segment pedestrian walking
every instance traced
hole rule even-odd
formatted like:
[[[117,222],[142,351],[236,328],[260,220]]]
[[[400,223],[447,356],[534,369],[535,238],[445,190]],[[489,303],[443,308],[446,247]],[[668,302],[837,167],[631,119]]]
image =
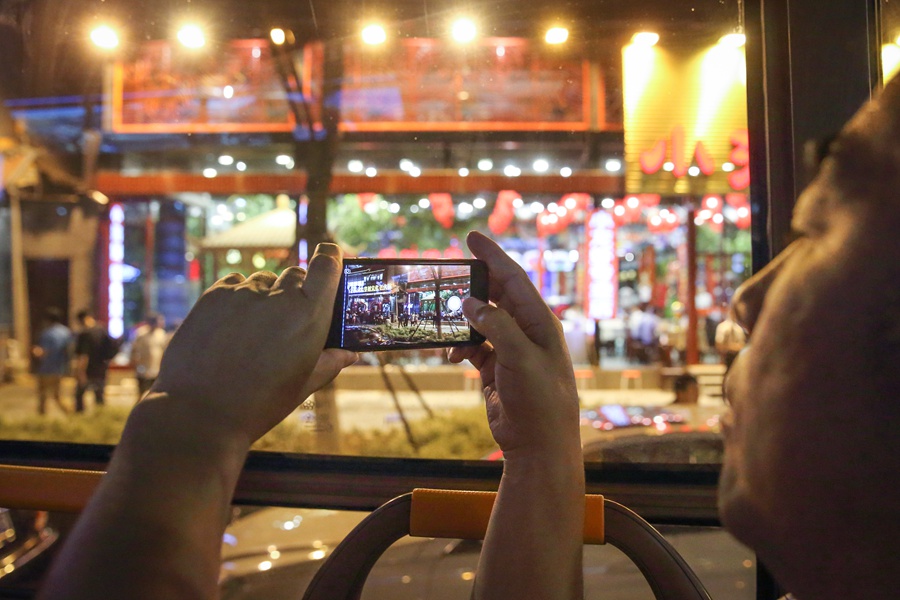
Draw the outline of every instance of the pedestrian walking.
[[[75,350],[76,360],[76,370],[77,385],[75,399],[75,411],[80,413],[84,411],[84,395],[87,390],[92,390],[95,398],[95,406],[104,406],[104,393],[109,363],[118,351],[118,343],[94,317],[90,312],[83,310],[78,313],[77,317],[82,329],[77,338]]]
[[[72,411],[62,402],[61,389],[61,382],[63,377],[69,373],[72,339],[72,332],[63,322],[63,314],[61,310],[51,307],[46,310],[44,316],[45,325],[36,344],[31,352],[37,361],[38,399],[38,415],[46,415],[46,402],[48,395],[52,395],[60,409],[67,414]]]
[[[169,335],[165,329],[165,316],[152,314],[147,317],[148,327],[139,333],[133,342],[131,354],[131,361],[134,366],[138,382],[139,394],[139,400],[144,396],[158,376],[164,350],[169,340]]]

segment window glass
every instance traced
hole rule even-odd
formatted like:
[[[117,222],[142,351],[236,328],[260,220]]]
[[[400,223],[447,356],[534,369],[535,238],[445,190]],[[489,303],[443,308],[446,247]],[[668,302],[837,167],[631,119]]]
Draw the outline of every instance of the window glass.
[[[161,320],[151,342],[161,346],[205,288],[222,275],[304,264],[311,244],[333,238],[352,256],[466,258],[465,233],[475,228],[492,236],[520,263],[564,325],[582,402],[585,451],[589,459],[613,462],[717,463],[721,455],[717,437],[722,375],[744,336],[722,319],[731,294],[749,272],[750,222],[744,41],[740,2],[562,2],[551,7],[469,2],[464,9],[448,2],[288,3],[277,1],[170,4],[68,2],[64,11],[47,0],[1,6],[0,133],[5,192],[0,203],[0,438],[115,443],[125,418],[153,377],[134,348]],[[480,459],[496,450],[481,414],[480,385],[471,368],[448,364],[441,350],[368,354],[257,444],[260,450]],[[61,312],[62,324],[76,335],[86,328],[75,317],[84,308],[118,341],[105,378],[78,397],[67,356],[38,359],[32,351],[48,329],[47,309]],[[457,327],[452,303],[463,287],[406,294],[401,300],[379,289],[360,295],[356,304],[369,316],[357,325],[389,337],[414,328]]]

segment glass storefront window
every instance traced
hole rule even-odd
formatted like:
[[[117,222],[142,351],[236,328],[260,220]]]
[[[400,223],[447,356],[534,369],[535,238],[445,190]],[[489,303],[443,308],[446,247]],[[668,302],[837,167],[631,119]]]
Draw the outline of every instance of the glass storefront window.
[[[108,441],[138,397],[129,344],[157,312],[172,331],[206,287],[229,272],[249,273],[304,263],[311,243],[332,238],[351,256],[468,258],[464,235],[473,228],[491,235],[521,265],[562,322],[579,381],[586,438],[655,433],[716,433],[724,353],[716,347],[716,330],[734,290],[749,274],[750,228],[745,59],[741,6],[737,1],[692,8],[651,3],[602,8],[588,2],[568,2],[553,11],[474,4],[469,38],[454,37],[454,11],[373,6],[364,17],[274,4],[265,22],[235,6],[204,6],[203,41],[179,39],[163,27],[167,8],[123,7],[119,15],[102,6],[80,7],[84,29],[71,28],[51,11],[24,11],[52,37],[25,36],[25,15],[7,20],[17,60],[0,78],[6,163],[23,162],[20,179],[5,182],[23,228],[15,249],[4,237],[3,254],[11,257],[0,311],[11,347],[24,356],[39,328],[35,314],[58,303],[69,315],[89,307],[125,342],[106,383],[117,410],[83,417],[112,422],[96,435],[54,415],[45,421],[30,415],[34,384],[26,360],[10,360],[6,377],[17,382],[10,401],[36,439]],[[339,377],[334,388],[308,401],[258,447],[276,450],[477,458],[493,450],[486,428],[460,425],[481,419],[478,387],[467,367],[448,364],[439,350],[366,357]],[[675,406],[674,381],[686,372],[694,375],[700,404]],[[55,290],[38,284],[47,269],[66,270],[68,283]],[[325,445],[315,441],[326,428],[338,437]],[[60,53],[36,52],[49,38]],[[461,443],[440,443],[451,434],[469,436]]]

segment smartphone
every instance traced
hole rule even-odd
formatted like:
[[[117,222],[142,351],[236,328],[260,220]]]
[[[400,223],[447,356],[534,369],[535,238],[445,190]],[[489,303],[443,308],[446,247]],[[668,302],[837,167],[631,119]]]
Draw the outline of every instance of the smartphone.
[[[326,346],[362,352],[369,351],[398,350],[475,345],[482,343],[486,339],[469,324],[462,311],[462,301],[469,296],[488,301],[488,271],[485,262],[475,259],[381,259],[345,258],[328,340]]]

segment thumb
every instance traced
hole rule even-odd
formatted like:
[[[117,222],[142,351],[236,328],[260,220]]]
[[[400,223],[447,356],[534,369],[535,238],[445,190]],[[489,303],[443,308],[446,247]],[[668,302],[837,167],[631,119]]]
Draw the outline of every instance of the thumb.
[[[502,309],[484,302],[473,297],[468,297],[463,304],[463,310],[466,317],[475,329],[486,337],[491,343],[500,362],[510,364],[517,354],[521,354],[524,349],[532,345],[532,341],[527,337],[513,317],[509,313]]]
[[[312,372],[306,382],[303,386],[299,401],[301,401],[330,382],[339,374],[342,369],[355,363],[359,357],[357,353],[345,350],[335,349],[326,349],[321,354]]]

